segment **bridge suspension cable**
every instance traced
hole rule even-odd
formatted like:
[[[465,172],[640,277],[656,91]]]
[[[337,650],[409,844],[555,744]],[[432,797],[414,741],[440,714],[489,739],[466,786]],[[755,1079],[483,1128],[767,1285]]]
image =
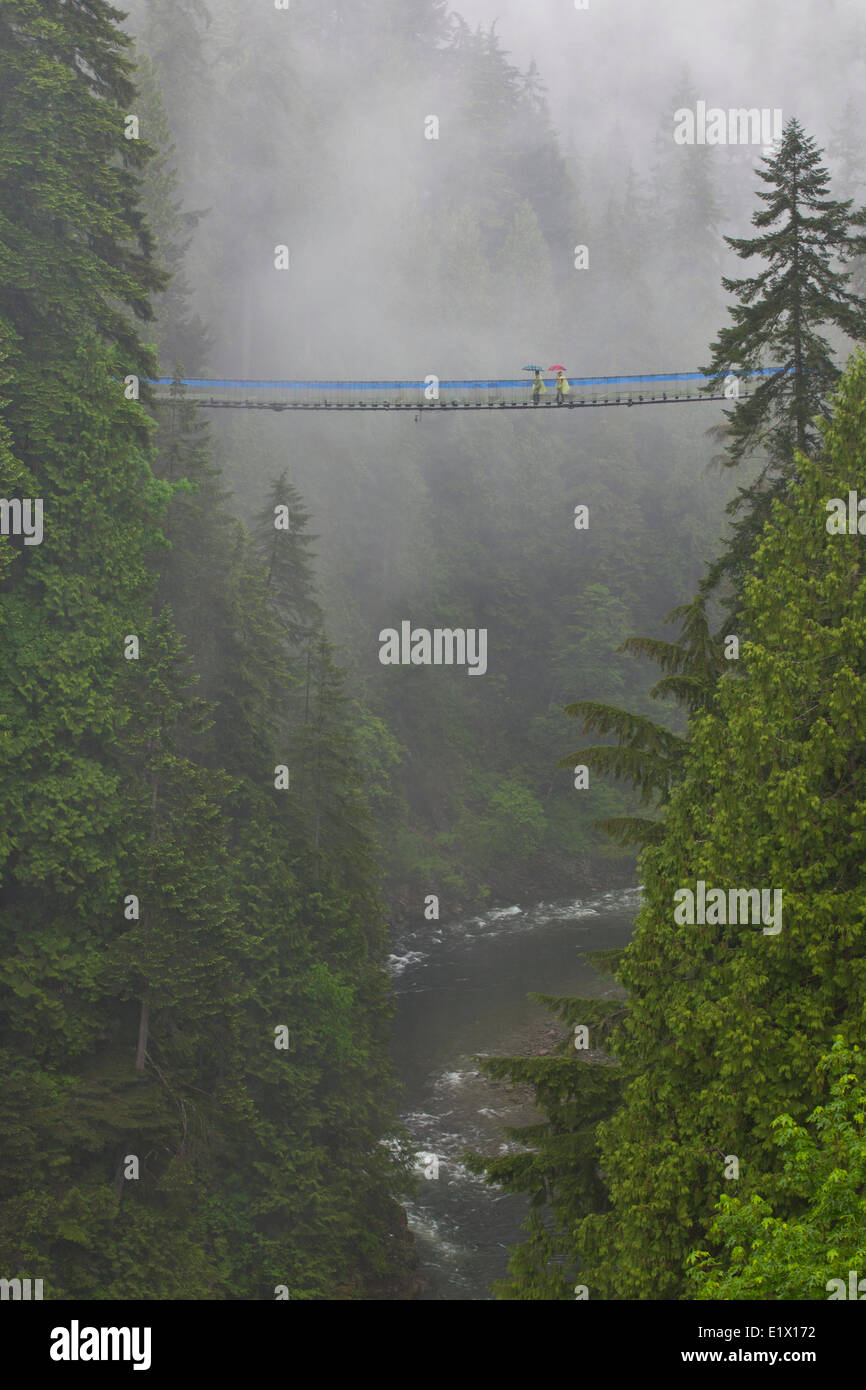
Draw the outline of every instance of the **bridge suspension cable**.
[[[709,401],[732,398],[721,389],[716,394],[700,390],[710,381],[701,371],[627,376],[598,376],[568,379],[569,392],[558,397],[555,377],[544,377],[546,392],[534,401],[531,379],[439,379],[432,375],[420,380],[250,380],[187,378],[175,383],[172,378],[162,378],[149,382],[159,402],[171,397],[173,387],[181,386],[185,399],[202,407],[283,410],[404,411],[421,412],[476,409],[514,409],[547,410]],[[777,368],[763,368],[742,376],[737,385],[737,398],[748,397],[748,379],[776,373]]]

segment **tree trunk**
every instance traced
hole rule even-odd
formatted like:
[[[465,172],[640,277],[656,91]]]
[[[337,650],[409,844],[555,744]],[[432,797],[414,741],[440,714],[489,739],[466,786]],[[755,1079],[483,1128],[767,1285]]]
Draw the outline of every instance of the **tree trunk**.
[[[141,1004],[137,1049],[135,1067],[137,1072],[142,1072],[144,1068],[148,1038],[149,1016],[149,1002],[146,997]]]
[[[141,1003],[137,1048],[135,1066],[136,1072],[142,1072],[144,1068],[148,1041],[149,1021],[149,999],[145,993]],[[152,790],[151,813],[151,824],[147,845],[152,846],[156,838],[156,813],[158,790],[158,779],[154,776],[151,781]],[[150,910],[146,907],[143,920],[143,931],[147,934],[150,930]]]

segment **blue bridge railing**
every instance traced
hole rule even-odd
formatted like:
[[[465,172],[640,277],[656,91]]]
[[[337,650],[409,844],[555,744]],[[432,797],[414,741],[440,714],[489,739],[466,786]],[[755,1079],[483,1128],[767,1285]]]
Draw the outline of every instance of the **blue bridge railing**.
[[[569,391],[558,397],[555,376],[543,377],[545,391],[535,399],[531,376],[509,379],[454,379],[429,377],[415,380],[290,380],[185,378],[180,382],[185,398],[202,406],[274,409],[378,410],[529,409],[548,409],[724,399],[723,388],[711,394],[701,390],[710,380],[700,372],[678,372],[672,373],[568,378]],[[171,396],[172,378],[160,378],[150,383],[158,400]],[[739,396],[747,396],[749,379],[776,373],[776,368],[762,368],[740,378]]]

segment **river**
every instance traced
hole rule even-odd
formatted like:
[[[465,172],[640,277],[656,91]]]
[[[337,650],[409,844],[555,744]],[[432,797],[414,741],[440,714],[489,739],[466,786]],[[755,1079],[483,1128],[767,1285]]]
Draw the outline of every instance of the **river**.
[[[526,997],[529,992],[596,997],[608,993],[613,985],[585,960],[585,952],[627,945],[641,897],[638,887],[604,892],[574,900],[495,909],[452,923],[427,922],[395,943],[390,962],[398,1004],[395,1032],[395,1061],[403,1086],[404,1122],[418,1150],[428,1156],[417,1197],[407,1204],[408,1222],[415,1238],[426,1300],[491,1300],[490,1284],[507,1273],[507,1247],[518,1242],[528,1203],[522,1198],[485,1185],[458,1161],[465,1148],[491,1154],[509,1151],[502,1125],[527,1123],[534,1117],[525,1088],[490,1082],[478,1072],[477,1054],[516,1055],[553,1047],[565,1030],[558,1020]]]

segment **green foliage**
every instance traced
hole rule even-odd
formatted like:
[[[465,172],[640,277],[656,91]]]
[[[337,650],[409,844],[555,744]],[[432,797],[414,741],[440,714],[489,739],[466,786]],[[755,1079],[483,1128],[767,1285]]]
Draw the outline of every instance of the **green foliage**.
[[[814,1066],[840,1027],[855,1040],[866,996],[862,933],[864,906],[861,878],[863,777],[855,752],[864,735],[860,689],[866,645],[866,597],[854,538],[828,535],[825,498],[863,487],[863,426],[866,360],[860,353],[845,376],[818,460],[799,456],[800,488],[772,510],[743,599],[751,639],[741,652],[742,676],[720,681],[717,707],[696,717],[681,780],[671,795],[662,839],[641,857],[646,899],[618,978],[630,993],[630,1013],[612,1042],[627,1081],[623,1107],[601,1128],[601,1162],[608,1180],[612,1212],[586,1218],[576,1237],[587,1263],[586,1281],[603,1297],[668,1298],[683,1294],[683,1260],[708,1223],[726,1154],[739,1156],[743,1205],[779,1172],[778,1150],[772,1143],[772,1121],[783,1112],[799,1125],[819,1099]],[[784,922],[777,936],[746,926],[678,925],[673,921],[674,892],[699,879],[712,886],[772,886],[783,891]],[[780,1192],[776,1215],[789,1222],[798,1209],[791,1193]]]
[[[514,779],[503,779],[493,791],[487,804],[486,814],[481,815],[477,833],[485,839],[485,856],[495,861],[515,853],[522,860],[529,858],[538,847],[543,837],[546,823],[542,806],[527,789]]]
[[[729,308],[733,324],[721,329],[713,346],[707,390],[717,390],[727,375],[772,366],[778,370],[749,382],[749,394],[726,414],[724,463],[735,467],[751,452],[759,451],[763,465],[755,483],[740,489],[727,508],[730,514],[742,513],[721,556],[710,569],[704,584],[711,588],[724,579],[733,587],[736,610],[759,534],[770,513],[771,501],[798,479],[795,451],[813,450],[819,442],[818,420],[827,417],[831,393],[841,373],[825,331],[835,329],[856,342],[866,336],[866,301],[850,288],[851,272],[844,268],[866,249],[866,207],[853,212],[853,201],[836,201],[829,196],[829,174],[821,163],[821,152],[794,117],[788,122],[776,153],[756,172],[769,191],[757,193],[764,205],[751,219],[760,233],[752,238],[724,238],[740,258],[765,260],[766,268],[742,280],[722,278],[725,289],[736,295],[738,302]]]
[[[849,1296],[849,1271],[855,1271],[858,1281],[866,1267],[866,1237],[863,1230],[866,1211],[866,1088],[862,1082],[863,1058],[859,1047],[848,1048],[840,1036],[818,1067],[825,1086],[829,1080],[829,1097],[798,1126],[789,1114],[778,1115],[773,1122],[774,1138],[783,1162],[775,1184],[791,1214],[787,1218],[774,1214],[772,1203],[756,1192],[748,1203],[737,1197],[720,1196],[709,1232],[720,1254],[694,1250],[688,1257],[689,1287],[697,1300],[815,1300],[828,1298],[828,1290],[844,1298]],[[842,1293],[831,1281],[842,1280]]]
[[[119,376],[134,371],[144,378],[152,374],[153,356],[139,340],[126,310],[145,320],[153,316],[147,296],[166,282],[151,260],[151,238],[137,203],[139,176],[152,152],[146,141],[124,138],[124,117],[133,101],[131,41],[115,27],[120,13],[104,0],[65,5],[58,0],[1,0],[0,9],[0,166],[2,173],[0,317],[9,330],[10,364],[23,371],[19,353],[43,373],[56,354],[70,361],[85,329],[92,327],[117,348]],[[24,402],[10,398],[10,410],[15,413]]]
[[[866,223],[866,208],[852,214],[853,201],[836,202],[828,197],[829,175],[820,162],[821,153],[796,119],[790,118],[776,153],[756,173],[770,191],[757,193],[766,207],[754,213],[752,222],[761,234],[753,238],[724,238],[741,259],[757,256],[770,263],[764,271],[744,280],[723,279],[723,286],[740,301],[729,310],[734,324],[720,331],[710,368],[716,390],[727,374],[771,364],[779,370],[756,384],[750,396],[729,413],[729,462],[734,466],[759,440],[774,466],[790,474],[795,449],[808,450],[818,442],[814,418],[827,411],[827,397],[840,375],[821,330],[832,323],[853,339],[861,338],[866,328],[866,303],[848,288],[849,274],[833,267],[834,260],[844,264],[866,245],[863,236],[851,230]]]
[[[178,383],[154,422],[120,385],[126,374],[150,375],[154,353],[139,342],[132,320],[152,317],[147,293],[165,286],[137,198],[149,150],[122,133],[134,95],[118,13],[104,3],[0,3],[0,258],[0,338],[5,350],[0,466],[4,488],[44,499],[45,539],[32,549],[11,538],[0,549],[0,899],[0,1056],[5,1082],[0,1105],[0,1267],[43,1277],[48,1297],[99,1299],[269,1299],[283,1282],[296,1298],[370,1297],[395,1278],[394,1230],[406,1162],[388,1143],[393,1129],[384,934],[372,847],[341,678],[318,620],[301,506],[285,552],[264,568],[244,527],[230,515],[208,436]],[[190,225],[174,202],[168,144],[147,191],[172,265],[179,268]],[[166,336],[195,336],[181,288],[164,303]],[[296,777],[289,793],[275,789],[274,770],[286,762]],[[274,1048],[279,1026],[289,1028],[290,1048]],[[155,130],[160,128],[157,94],[147,97]]]
[[[390,1071],[384,1058],[390,1007],[381,963],[385,939],[375,885],[370,827],[343,681],[323,632],[312,577],[307,515],[296,489],[277,478],[251,537],[232,517],[195,413],[176,391],[174,402],[162,409],[160,468],[185,472],[196,491],[179,493],[170,528],[175,568],[162,574],[166,598],[178,596],[185,633],[214,710],[199,756],[210,766],[229,769],[235,781],[225,800],[233,858],[227,886],[239,921],[256,924],[234,969],[243,982],[235,1031],[241,1041],[243,1132],[226,1112],[221,1143],[232,1158],[218,1206],[220,1232],[231,1261],[226,1286],[234,1297],[271,1297],[275,1283],[288,1283],[291,1298],[355,1296],[377,1279],[390,1277],[395,1252],[386,1240],[395,1221],[394,1198],[402,1182],[402,1158],[379,1144],[392,1126]],[[294,1041],[287,1055],[273,1052],[273,1028],[281,1021]],[[290,767],[290,793],[273,791],[273,770],[278,763]],[[290,506],[290,525],[276,528],[274,506]]]
[[[141,129],[154,153],[144,173],[140,196],[147,210],[148,224],[163,265],[170,278],[164,289],[154,297],[154,318],[153,333],[163,368],[181,360],[191,375],[202,373],[212,342],[211,336],[201,318],[193,309],[185,262],[203,213],[184,210],[177,171],[177,151],[152,63],[145,54],[138,54],[136,74],[137,93],[135,106]],[[177,44],[178,16],[175,9],[173,18],[174,40]],[[190,74],[185,74],[185,93],[189,99]]]
[[[573,1047],[570,1034],[559,1046],[560,1057],[479,1059],[483,1070],[490,1077],[533,1086],[536,1106],[546,1118],[535,1124],[505,1128],[505,1137],[522,1145],[521,1150],[498,1158],[465,1153],[463,1160],[470,1171],[483,1175],[488,1183],[528,1195],[530,1202],[526,1242],[510,1252],[509,1278],[496,1286],[497,1296],[506,1300],[568,1299],[580,1264],[574,1245],[573,1230],[576,1220],[605,1206],[605,1185],[599,1168],[596,1128],[614,1110],[621,1092],[620,1070],[609,1062],[585,1061]],[[603,1037],[609,1017],[622,1011],[612,1000],[578,1000],[533,996],[556,1012],[570,1028],[576,1021],[593,1027]]]
[[[264,506],[256,519],[256,547],[266,570],[268,588],[285,626],[290,640],[296,642],[312,635],[321,624],[321,613],[314,597],[314,582],[311,571],[310,547],[316,538],[308,534],[306,528],[310,518],[296,487],[290,483],[285,468],[278,477],[272,480]]]
[[[744,590],[744,615],[750,637],[741,650],[741,671],[717,680],[715,697],[695,707],[664,817],[640,860],[645,897],[631,946],[606,964],[628,996],[623,1002],[541,999],[569,1024],[590,1022],[607,1055],[582,1063],[496,1059],[487,1069],[531,1082],[548,1123],[524,1132],[528,1154],[474,1160],[476,1170],[530,1195],[539,1208],[499,1295],[506,1298],[565,1298],[574,1273],[596,1299],[822,1297],[828,1281],[862,1265],[863,1097],[852,1059],[866,1006],[862,873],[864,782],[857,754],[866,732],[860,691],[866,668],[866,595],[856,538],[828,534],[826,499],[866,489],[863,460],[866,407],[866,355],[858,353],[844,376],[816,458],[798,455],[799,488],[774,504]],[[674,919],[675,893],[701,879],[709,886],[781,889],[782,930],[769,935],[753,923],[681,924]],[[642,720],[598,706],[587,713],[620,732],[649,737]],[[730,1156],[740,1162],[735,1195],[717,1199]],[[572,1113],[555,1089],[571,1076]],[[574,1144],[566,1169],[556,1167],[556,1153]],[[827,1068],[836,1078],[825,1104]],[[818,1065],[839,1032],[829,1063]]]
[[[746,372],[771,363],[779,370],[750,387],[750,394],[726,414],[727,464],[738,465],[754,446],[766,450],[767,460],[756,483],[739,491],[727,511],[746,510],[722,556],[708,570],[694,599],[673,609],[666,621],[680,624],[680,639],[673,643],[645,637],[629,637],[620,649],[655,661],[664,673],[649,693],[653,699],[673,699],[691,713],[713,708],[719,680],[727,667],[722,642],[731,619],[713,635],[706,611],[709,597],[724,577],[734,586],[724,605],[741,637],[748,635],[741,601],[752,553],[772,502],[797,478],[793,451],[815,444],[817,419],[827,411],[828,394],[840,376],[830,346],[820,330],[832,325],[856,339],[866,333],[866,303],[848,288],[849,273],[833,268],[834,260],[844,264],[866,246],[866,239],[852,230],[866,224],[866,209],[852,213],[852,202],[835,202],[828,197],[829,176],[820,164],[820,151],[793,118],[776,153],[757,174],[773,191],[757,194],[767,206],[752,216],[762,235],[751,239],[724,238],[743,259],[758,256],[770,262],[763,274],[741,281],[723,278],[724,287],[741,301],[729,310],[735,325],[720,330],[705,390],[717,392],[730,372]],[[583,699],[566,707],[566,714],[583,719],[584,731],[617,736],[618,743],[580,750],[561,764],[579,760],[598,773],[626,782],[640,792],[642,804],[664,808],[682,772],[686,741],[645,717]],[[618,843],[658,844],[658,822],[645,817],[613,816],[597,823]]]

